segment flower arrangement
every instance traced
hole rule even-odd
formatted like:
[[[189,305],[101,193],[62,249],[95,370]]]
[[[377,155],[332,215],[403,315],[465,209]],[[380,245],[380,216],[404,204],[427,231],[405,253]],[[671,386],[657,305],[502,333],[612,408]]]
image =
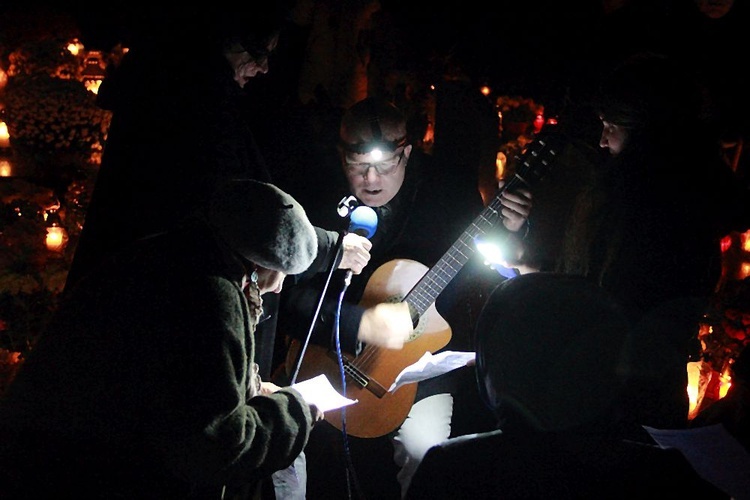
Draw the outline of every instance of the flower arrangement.
[[[0,246],[0,349],[23,353],[30,349],[56,306],[58,297],[63,288],[72,253],[67,252],[59,256],[52,256],[45,245],[47,225],[44,219],[45,210],[57,202],[51,188],[39,186],[19,179],[11,179],[0,187],[0,230],[3,236]]]
[[[98,169],[93,156],[102,149],[112,114],[96,106],[96,98],[69,68],[72,64],[68,53],[58,45],[41,43],[33,46],[35,50],[20,50],[12,53],[13,72],[3,91],[3,119],[8,125],[14,162],[32,167],[22,171],[31,173],[24,177],[10,178],[0,184],[0,318],[0,379],[5,379],[14,368],[6,366],[23,359],[45,327],[57,306],[84,218],[91,191]],[[68,238],[68,244],[59,251],[52,251],[45,245],[49,223],[47,219],[53,207]]]
[[[743,348],[750,343],[750,276],[740,280],[731,280],[726,282],[720,291],[713,295],[708,310],[701,323],[698,335],[701,345],[701,351],[702,359],[710,365],[713,370],[719,373],[724,373],[736,359]]]
[[[80,81],[62,79],[45,75],[13,77],[5,89],[5,112],[13,147],[44,154],[78,153],[88,157],[104,143],[110,120],[111,113],[96,106],[95,95],[88,91]]]
[[[64,37],[47,37],[40,40],[27,40],[9,54],[8,59],[9,64],[8,71],[9,76],[16,77],[44,74],[63,79],[73,79],[80,78],[81,66],[77,57],[66,48],[67,42]]]

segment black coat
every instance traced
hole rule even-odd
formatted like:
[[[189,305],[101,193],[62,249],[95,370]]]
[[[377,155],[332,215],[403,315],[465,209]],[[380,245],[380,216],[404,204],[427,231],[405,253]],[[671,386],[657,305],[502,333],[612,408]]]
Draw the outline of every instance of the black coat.
[[[233,79],[233,71],[221,51],[212,45],[202,46],[203,40],[198,37],[190,44],[180,45],[175,41],[137,46],[125,55],[120,66],[101,84],[98,103],[113,113],[101,165],[66,284],[66,290],[74,285],[103,259],[139,238],[172,228],[207,202],[216,186],[228,179],[243,177],[272,183],[270,172],[257,146],[246,116],[243,91]],[[258,328],[258,361],[263,379],[270,377],[276,332],[278,298],[270,295],[264,303],[265,316]],[[318,236],[322,246],[331,246],[335,236],[318,229]]]
[[[242,115],[242,91],[233,78],[232,69],[219,50],[210,51],[195,47],[135,47],[124,56],[121,64],[101,85],[98,104],[113,112],[100,168],[67,282],[68,287],[76,282],[104,257],[140,237],[170,228],[206,201],[218,182],[230,178],[250,178],[270,183],[270,176]]]
[[[426,270],[433,266],[458,239],[481,209],[481,205],[476,206],[476,214],[466,210],[464,204],[460,204],[457,195],[447,177],[434,170],[431,157],[414,149],[409,160],[403,185],[393,200],[383,207],[376,208],[378,223],[375,233],[370,239],[372,243],[371,260],[361,274],[353,276],[341,308],[340,323],[341,346],[345,352],[357,353],[357,334],[364,307],[359,305],[369,281],[379,267],[395,259],[415,261],[409,268]],[[437,311],[449,324],[453,333],[445,349],[458,350],[472,350],[471,329],[485,291],[498,281],[498,275],[483,264],[480,256],[473,256],[437,297],[436,303]],[[296,338],[303,338],[309,329],[313,314],[328,274],[322,273],[318,277],[286,288],[282,295],[282,307],[279,331]],[[331,334],[338,297],[343,287],[344,271],[336,270],[331,278],[328,293],[316,325],[312,342],[324,346],[331,346]],[[336,211],[337,202],[349,193],[340,185],[338,191],[331,190],[327,200],[321,200],[320,208],[307,210],[311,220],[317,226],[345,231],[349,220],[339,217]],[[400,276],[394,271],[392,278],[396,281]],[[333,247],[327,261],[332,262]]]
[[[592,499],[607,498],[620,499],[647,498],[659,492],[669,492],[672,496],[689,499],[725,499],[729,497],[699,476],[678,450],[601,437],[571,433],[565,434],[541,433],[508,435],[496,431],[479,435],[459,437],[432,448],[426,454],[411,482],[406,498],[410,500],[471,498],[476,499]]]

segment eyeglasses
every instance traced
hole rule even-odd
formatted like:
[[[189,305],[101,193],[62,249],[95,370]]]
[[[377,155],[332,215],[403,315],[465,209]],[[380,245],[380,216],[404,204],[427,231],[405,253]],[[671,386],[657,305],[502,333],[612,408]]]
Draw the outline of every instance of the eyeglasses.
[[[404,157],[404,151],[403,148],[400,154],[390,159],[377,162],[367,163],[366,162],[356,163],[350,162],[345,159],[345,170],[347,175],[353,177],[362,176],[366,176],[370,168],[374,168],[376,172],[379,176],[385,176],[393,174],[397,169]]]
[[[248,49],[247,52],[252,60],[257,64],[261,64],[267,60],[271,56],[271,51],[266,48],[259,47],[252,49]]]

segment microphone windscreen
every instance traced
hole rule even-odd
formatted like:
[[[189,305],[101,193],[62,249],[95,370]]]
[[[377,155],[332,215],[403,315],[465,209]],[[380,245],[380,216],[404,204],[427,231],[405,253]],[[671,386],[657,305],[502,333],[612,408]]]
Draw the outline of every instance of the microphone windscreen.
[[[350,216],[350,220],[349,231],[369,239],[375,234],[378,221],[376,211],[367,205],[360,205],[353,210]]]

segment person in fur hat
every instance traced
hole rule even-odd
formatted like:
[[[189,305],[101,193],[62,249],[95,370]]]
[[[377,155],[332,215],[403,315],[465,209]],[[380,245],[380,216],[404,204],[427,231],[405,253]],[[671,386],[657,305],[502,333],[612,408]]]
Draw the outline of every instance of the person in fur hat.
[[[19,371],[0,407],[1,472],[2,498],[49,498],[51,494],[74,494],[94,498],[220,498],[225,485],[236,486],[237,481],[253,484],[290,464],[306,444],[312,425],[324,416],[294,389],[260,382],[254,359],[254,332],[262,310],[262,293],[280,293],[285,275],[306,270],[317,255],[317,234],[297,200],[271,184],[250,180],[234,180],[220,188],[213,200],[174,229],[140,239],[97,267],[71,289],[48,328]]]

